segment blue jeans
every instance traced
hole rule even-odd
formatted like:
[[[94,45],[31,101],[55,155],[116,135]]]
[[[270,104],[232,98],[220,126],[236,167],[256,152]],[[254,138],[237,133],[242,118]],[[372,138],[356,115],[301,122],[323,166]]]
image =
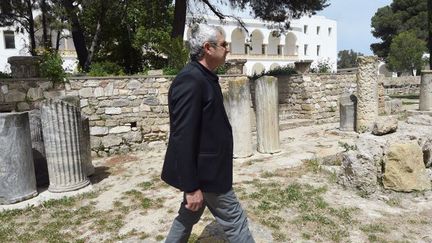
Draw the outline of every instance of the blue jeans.
[[[225,193],[203,193],[204,201],[204,206],[195,212],[189,210],[185,208],[186,203],[184,199],[178,212],[178,216],[175,219],[165,242],[168,243],[187,243],[191,233],[193,225],[198,222],[206,206],[208,207],[210,211],[216,219],[216,220],[222,227],[229,241],[233,243],[253,243],[255,242],[249,230],[246,215],[237,199],[233,189]]]

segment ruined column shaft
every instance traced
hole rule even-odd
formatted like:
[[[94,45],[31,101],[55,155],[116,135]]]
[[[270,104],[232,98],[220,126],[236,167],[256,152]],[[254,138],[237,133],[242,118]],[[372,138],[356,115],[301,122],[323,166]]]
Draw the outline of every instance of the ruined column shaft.
[[[422,111],[432,111],[432,71],[430,70],[422,70],[421,77],[420,91],[419,110]]]
[[[347,94],[345,94],[340,97],[340,130],[345,131],[354,131],[355,129],[355,123],[356,103],[356,97],[353,95]]]
[[[280,151],[279,130],[278,103],[278,89],[277,78],[268,76],[264,76],[256,80],[255,87],[256,118],[257,140],[257,150],[262,153],[274,153]]]
[[[79,108],[61,101],[46,100],[42,106],[42,115],[43,135],[45,143],[45,147],[48,166],[50,184],[48,190],[52,192],[62,192],[76,190],[86,186],[90,183],[85,173],[82,156],[82,149],[80,146],[81,116]]]
[[[49,181],[48,171],[44,145],[42,128],[41,119],[41,111],[38,109],[34,109],[29,112],[29,116],[31,136],[32,148],[34,164],[36,176],[37,185],[40,186],[48,185]]]
[[[234,147],[234,158],[242,158],[251,156],[253,154],[252,147],[252,134],[251,121],[250,106],[251,108],[250,99],[250,92],[249,79],[246,77],[238,77],[229,81],[229,88],[230,120],[233,131]]]
[[[373,56],[367,57],[359,57],[358,60],[357,87],[357,114],[356,131],[361,133],[363,132],[370,131],[376,118],[378,117],[378,85],[377,62],[377,57]]]
[[[37,195],[35,173],[34,169],[32,151],[29,121],[29,117],[27,112],[21,113],[0,113],[0,204],[12,204],[33,197]]]

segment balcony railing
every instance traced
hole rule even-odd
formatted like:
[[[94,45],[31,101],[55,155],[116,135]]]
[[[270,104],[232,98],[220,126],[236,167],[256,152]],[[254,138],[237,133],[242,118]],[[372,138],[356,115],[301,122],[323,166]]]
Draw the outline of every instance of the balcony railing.
[[[299,59],[298,55],[279,55],[259,54],[234,54],[230,53],[227,55],[227,59],[238,59],[257,60],[262,60],[269,61],[273,60],[284,61],[295,61],[299,60]]]

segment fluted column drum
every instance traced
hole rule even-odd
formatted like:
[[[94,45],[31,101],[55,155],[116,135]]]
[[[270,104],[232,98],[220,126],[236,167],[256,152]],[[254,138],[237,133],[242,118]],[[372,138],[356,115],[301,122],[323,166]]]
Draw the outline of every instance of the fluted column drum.
[[[280,151],[279,128],[278,103],[278,87],[277,78],[269,76],[264,76],[256,80],[255,87],[256,116],[257,142],[257,150],[262,153],[275,153]]]
[[[36,181],[33,161],[29,121],[29,117],[27,112],[23,112],[21,113],[0,113],[0,204],[10,204],[22,201],[37,195]]]
[[[82,155],[81,140],[81,116],[79,107],[74,106],[62,101],[56,100],[47,100],[42,103],[41,114],[45,149],[48,167],[50,184],[48,190],[52,192],[63,192],[75,190],[82,188],[90,184],[85,172]]]

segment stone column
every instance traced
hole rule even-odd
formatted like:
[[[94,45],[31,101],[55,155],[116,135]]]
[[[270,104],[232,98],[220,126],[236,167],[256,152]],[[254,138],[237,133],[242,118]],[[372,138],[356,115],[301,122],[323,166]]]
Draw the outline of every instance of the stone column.
[[[255,87],[256,118],[257,140],[257,150],[262,153],[275,153],[280,151],[279,130],[278,103],[278,87],[277,78],[269,76],[264,76],[256,80]]]
[[[82,156],[84,167],[85,173],[88,177],[89,176],[95,173],[95,169],[92,163],[91,154],[90,134],[89,119],[88,117],[82,117],[82,125],[81,136],[81,140]]]
[[[42,128],[41,119],[41,111],[38,109],[34,109],[29,112],[29,116],[31,137],[33,157],[36,176],[37,185],[40,186],[48,185],[49,181],[48,171],[44,145]]]
[[[62,101],[46,100],[42,105],[42,123],[48,167],[50,184],[48,190],[52,192],[65,192],[79,189],[89,185],[90,182],[85,174],[85,172],[82,155],[82,148],[80,145],[80,132],[82,128],[80,111],[78,107],[69,104]]]
[[[358,60],[357,87],[357,112],[356,131],[360,133],[370,131],[372,127],[374,122],[378,116],[378,87],[377,56],[371,56],[365,57],[361,56],[356,60]]]
[[[36,181],[33,160],[29,121],[29,117],[27,112],[21,113],[0,113],[0,204],[11,204],[28,199],[37,195]]]
[[[233,131],[234,145],[234,158],[242,158],[251,156],[253,154],[252,147],[252,135],[250,107],[251,107],[250,100],[250,92],[249,79],[246,77],[237,77],[229,81],[229,87],[230,119]]]
[[[340,101],[340,130],[345,131],[354,131],[355,129],[355,124],[356,104],[357,98],[353,95],[347,94],[345,94],[341,96]]]
[[[419,108],[420,111],[432,111],[432,70],[422,70],[421,75],[420,93]]]

